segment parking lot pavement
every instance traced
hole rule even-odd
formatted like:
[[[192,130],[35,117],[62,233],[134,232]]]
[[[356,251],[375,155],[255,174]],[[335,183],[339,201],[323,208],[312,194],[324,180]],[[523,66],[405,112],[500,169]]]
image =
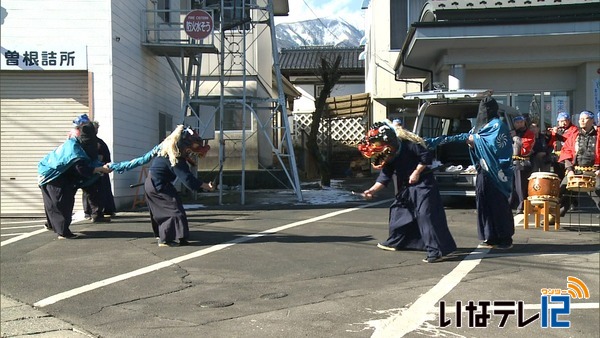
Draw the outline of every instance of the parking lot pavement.
[[[9,224],[2,220],[1,290],[2,294],[2,338],[23,335],[45,337],[299,337],[314,336],[341,337],[417,337],[428,336],[481,337],[483,331],[469,326],[469,319],[465,312],[462,325],[456,325],[456,302],[514,300],[514,313],[520,300],[527,319],[540,312],[540,289],[567,289],[567,277],[576,277],[585,283],[591,296],[587,299],[574,299],[572,304],[569,330],[541,329],[539,320],[525,328],[517,328],[516,316],[510,316],[507,326],[499,329],[497,315],[489,318],[484,336],[545,337],[597,337],[600,291],[598,271],[600,241],[597,223],[584,224],[568,222],[558,231],[516,228],[514,249],[506,250],[477,249],[476,216],[470,202],[459,201],[448,205],[446,211],[451,231],[460,249],[453,257],[441,263],[429,264],[421,262],[424,253],[416,251],[389,252],[376,249],[377,242],[387,237],[387,201],[382,197],[370,204],[355,200],[341,206],[293,206],[231,208],[201,207],[188,211],[192,236],[192,246],[175,248],[158,248],[150,230],[147,211],[120,213],[113,223],[100,224],[79,220],[72,230],[83,235],[79,240],[57,240],[38,220]],[[453,319],[447,327],[440,327],[440,300],[446,303],[445,319]],[[593,221],[597,214],[586,214]]]

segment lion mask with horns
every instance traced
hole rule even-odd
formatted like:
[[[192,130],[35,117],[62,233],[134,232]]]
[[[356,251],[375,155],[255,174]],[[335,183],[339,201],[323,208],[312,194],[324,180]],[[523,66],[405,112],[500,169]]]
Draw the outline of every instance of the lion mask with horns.
[[[373,168],[377,169],[381,169],[385,163],[389,163],[398,155],[400,148],[400,141],[405,140],[423,145],[425,145],[424,140],[417,135],[406,130],[401,126],[393,126],[392,122],[388,120],[374,123],[368,130],[364,138],[358,145],[358,149],[364,157],[371,159]]]

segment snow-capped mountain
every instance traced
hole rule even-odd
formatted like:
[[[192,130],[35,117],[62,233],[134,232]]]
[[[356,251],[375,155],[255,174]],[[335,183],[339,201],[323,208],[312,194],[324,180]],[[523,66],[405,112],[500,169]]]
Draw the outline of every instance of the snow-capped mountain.
[[[290,23],[282,23],[276,25],[276,35],[279,48],[289,48],[303,46],[321,46],[326,45],[342,47],[358,47],[364,34],[362,31],[351,25],[342,19],[334,19],[323,18]]]

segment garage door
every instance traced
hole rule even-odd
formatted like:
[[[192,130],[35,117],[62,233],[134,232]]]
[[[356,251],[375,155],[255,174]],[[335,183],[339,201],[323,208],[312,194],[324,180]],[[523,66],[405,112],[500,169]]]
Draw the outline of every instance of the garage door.
[[[72,126],[72,121],[78,114],[89,113],[88,94],[88,72],[72,72],[0,71],[1,133],[0,175],[1,181],[1,213],[2,217],[13,216],[39,216],[44,214],[41,193],[37,183],[37,165],[40,159],[63,142]],[[80,191],[76,199],[75,211],[82,210]]]

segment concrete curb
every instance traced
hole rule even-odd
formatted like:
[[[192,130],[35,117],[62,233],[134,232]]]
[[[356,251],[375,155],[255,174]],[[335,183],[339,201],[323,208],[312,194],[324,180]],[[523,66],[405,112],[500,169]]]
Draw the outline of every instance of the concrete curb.
[[[0,302],[1,321],[0,330],[1,337],[10,337],[25,336],[51,338],[56,338],[97,337],[62,320],[58,319],[31,306],[12,299],[4,295],[1,295]]]

